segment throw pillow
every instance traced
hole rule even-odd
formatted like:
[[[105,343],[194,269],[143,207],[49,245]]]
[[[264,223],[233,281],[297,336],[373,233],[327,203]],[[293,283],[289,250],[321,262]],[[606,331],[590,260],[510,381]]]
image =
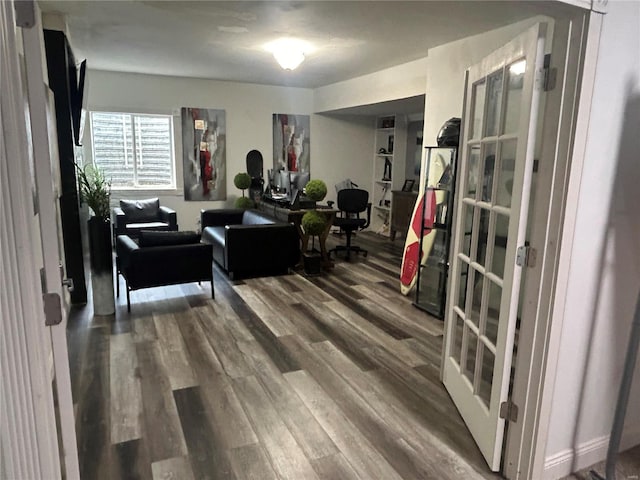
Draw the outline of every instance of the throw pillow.
[[[139,232],[138,243],[139,247],[169,246],[191,244],[200,242],[200,236],[198,233],[191,231],[159,231],[143,230]]]
[[[157,221],[159,216],[159,210],[160,206],[159,202],[159,198],[150,198],[152,199],[138,200],[120,200],[120,207],[126,215],[128,223],[143,223]]]

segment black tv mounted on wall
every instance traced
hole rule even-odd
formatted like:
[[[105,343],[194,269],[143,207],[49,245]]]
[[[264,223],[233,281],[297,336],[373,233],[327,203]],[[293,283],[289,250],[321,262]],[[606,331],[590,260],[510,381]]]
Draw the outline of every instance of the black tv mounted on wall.
[[[82,146],[82,139],[86,122],[86,118],[88,94],[88,84],[86,72],[86,65],[87,61],[83,60],[79,65],[76,72],[75,65],[70,65],[69,71],[70,77],[70,95],[72,122],[75,146]]]

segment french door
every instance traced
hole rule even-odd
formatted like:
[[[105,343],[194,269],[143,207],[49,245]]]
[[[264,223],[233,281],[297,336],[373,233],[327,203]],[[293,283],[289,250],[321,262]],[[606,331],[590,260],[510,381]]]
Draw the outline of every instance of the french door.
[[[43,267],[42,274],[44,293],[50,298],[58,298],[59,323],[44,327],[53,359],[53,391],[57,404],[58,422],[61,456],[66,480],[80,479],[68,352],[67,343],[67,328],[69,295],[67,287],[73,287],[65,278],[64,265],[64,255],[60,206],[61,187],[58,152],[55,105],[52,92],[44,82],[46,76],[42,60],[45,54],[40,12],[36,10],[36,26],[22,29],[24,64],[30,114],[30,136],[33,142],[34,170],[39,228]]]
[[[539,23],[468,70],[467,76],[458,186],[456,190],[456,221],[454,226],[445,327],[445,351],[442,380],[491,469],[499,471],[505,422],[500,414],[501,406],[504,414],[509,391],[510,372],[515,337],[522,263],[517,257],[524,258],[527,217],[533,172],[533,159],[539,101],[543,86],[543,72],[545,25]]]
[[[10,2],[0,2],[0,164],[0,208],[2,224],[0,239],[2,287],[0,291],[0,415],[3,428],[0,443],[0,475],[9,478],[79,479],[77,452],[66,337],[67,295],[63,282],[60,218],[58,209],[60,193],[54,107],[45,82],[44,45],[39,10],[35,2]]]

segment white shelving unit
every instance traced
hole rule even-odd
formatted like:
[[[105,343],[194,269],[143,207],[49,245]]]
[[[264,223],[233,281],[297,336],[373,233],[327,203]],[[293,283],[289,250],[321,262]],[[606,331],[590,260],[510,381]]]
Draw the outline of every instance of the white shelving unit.
[[[391,219],[392,203],[391,191],[401,189],[404,182],[406,157],[407,125],[406,117],[399,115],[378,116],[375,121],[375,134],[373,160],[373,183],[370,197],[372,206],[371,230],[389,237],[389,227]]]

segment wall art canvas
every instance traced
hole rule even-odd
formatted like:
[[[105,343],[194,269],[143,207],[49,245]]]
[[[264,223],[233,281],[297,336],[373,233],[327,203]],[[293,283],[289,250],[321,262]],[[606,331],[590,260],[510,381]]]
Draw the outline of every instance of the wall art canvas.
[[[182,129],[183,155],[184,197],[186,201],[209,201],[226,200],[226,121],[225,110],[201,108],[189,108],[183,107],[181,111]]]
[[[273,114],[273,138],[274,170],[286,170],[296,172],[305,173],[310,172],[310,115],[280,114]]]

